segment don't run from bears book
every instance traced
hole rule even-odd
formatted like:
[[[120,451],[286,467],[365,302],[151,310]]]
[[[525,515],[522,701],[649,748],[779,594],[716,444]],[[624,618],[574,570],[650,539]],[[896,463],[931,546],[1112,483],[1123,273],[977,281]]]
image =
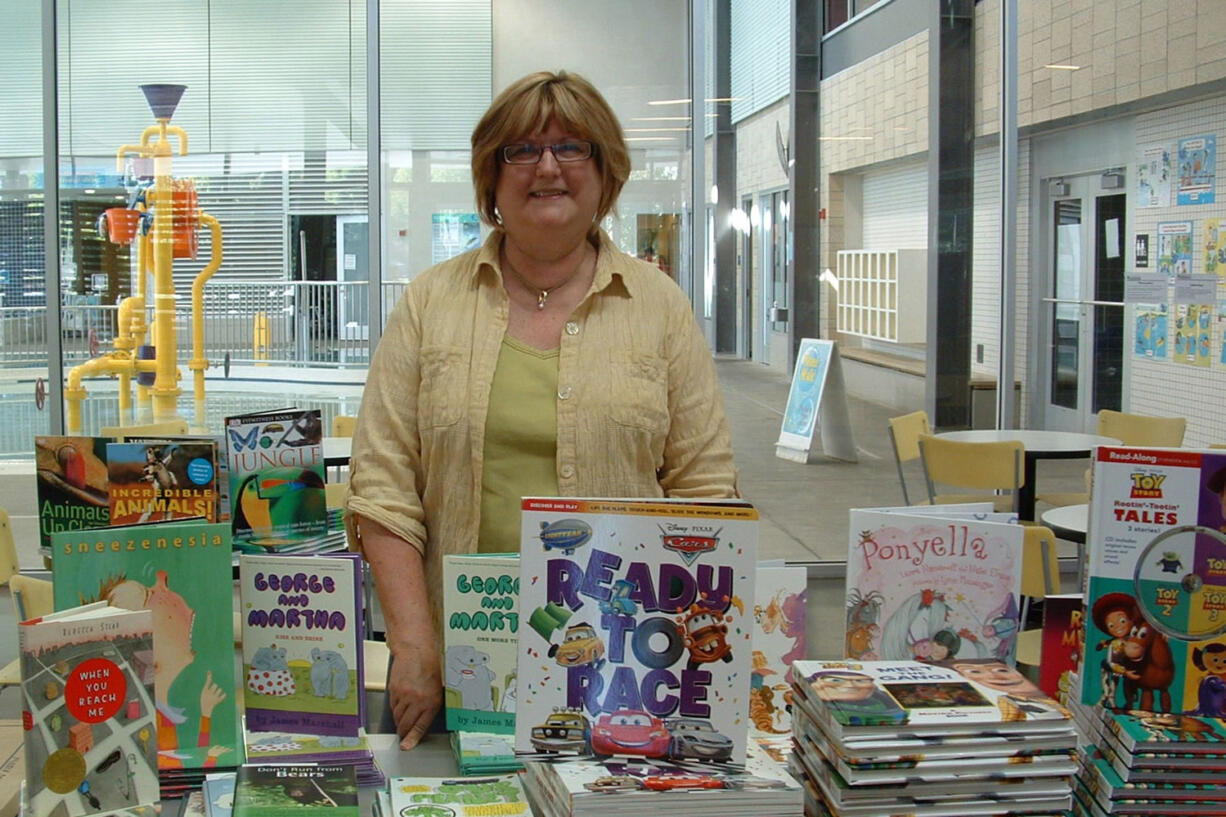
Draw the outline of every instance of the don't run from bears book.
[[[745,502],[528,498],[523,501],[519,611],[525,622],[519,642],[515,745],[517,752],[567,752],[654,757],[679,756],[744,763],[751,687],[754,590],[757,555],[757,511]]]

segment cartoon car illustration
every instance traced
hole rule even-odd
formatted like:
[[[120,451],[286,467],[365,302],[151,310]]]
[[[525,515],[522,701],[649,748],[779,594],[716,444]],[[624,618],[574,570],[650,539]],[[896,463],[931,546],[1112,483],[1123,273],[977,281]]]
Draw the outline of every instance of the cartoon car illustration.
[[[532,728],[530,734],[530,741],[534,749],[541,752],[551,752],[572,751],[582,753],[587,753],[590,730],[590,724],[586,716],[577,711],[567,710],[560,710],[547,715],[545,722]]]
[[[582,784],[584,788],[590,791],[604,793],[614,793],[622,791],[630,791],[639,789],[641,785],[637,779],[628,775],[617,775],[601,777],[593,781]]]
[[[788,788],[787,783],[782,780],[760,777],[750,774],[734,774],[727,774],[723,780],[724,788],[747,791],[764,791],[784,789]]]
[[[628,596],[635,586],[625,579],[617,579],[610,590],[610,598],[599,602],[601,612],[607,614],[618,614],[633,615],[637,608],[636,602]]]
[[[689,775],[658,775],[645,777],[642,782],[643,787],[649,790],[715,789],[725,789],[724,783],[717,778],[706,775],[693,776]]]
[[[720,614],[699,605],[693,605],[685,615],[678,619],[677,629],[690,653],[687,668],[692,670],[702,663],[714,662],[718,660],[728,662],[732,661],[731,646],[727,640],[727,626]]]
[[[670,736],[661,719],[643,710],[622,709],[599,716],[591,734],[591,748],[593,753],[600,755],[638,755],[648,757],[663,757],[667,755],[670,740]]]
[[[567,667],[591,664],[598,670],[604,663],[605,646],[593,627],[584,622],[568,626],[561,644],[551,645],[548,654],[561,666]]]
[[[688,758],[709,761],[727,761],[732,757],[733,743],[731,739],[714,729],[707,721],[691,718],[674,718],[665,721],[665,726],[671,735],[668,754],[671,759],[680,760]]]

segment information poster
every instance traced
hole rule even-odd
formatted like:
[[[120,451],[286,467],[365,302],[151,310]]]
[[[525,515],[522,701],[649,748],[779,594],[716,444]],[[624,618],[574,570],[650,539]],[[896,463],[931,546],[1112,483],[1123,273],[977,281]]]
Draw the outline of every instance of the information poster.
[[[858,457],[848,411],[845,388],[836,345],[833,341],[805,338],[800,341],[792,382],[784,412],[779,438],[776,443],[776,456],[800,462],[808,462],[814,436],[819,426],[825,455],[837,459],[855,462]]]
[[[1181,139],[1178,146],[1178,184],[1177,205],[1209,204],[1215,201],[1216,136],[1211,134]]]
[[[1204,239],[1205,259],[1204,270],[1206,274],[1226,277],[1226,225],[1219,219],[1206,219],[1205,224]]]
[[[480,245],[480,223],[477,214],[457,212],[437,212],[432,214],[432,263],[439,263]]]
[[[1168,207],[1171,202],[1172,170],[1171,152],[1168,145],[1142,147],[1138,159],[1137,182],[1137,208]]]
[[[1226,366],[1226,301],[1218,301],[1218,319],[1220,346],[1220,355],[1219,362]]]
[[[1157,226],[1158,243],[1157,258],[1157,271],[1168,278],[1190,275],[1191,271],[1192,253],[1192,220],[1172,222],[1160,222]]]
[[[1168,317],[1165,304],[1144,306],[1138,305],[1135,311],[1135,354],[1139,357],[1154,359],[1165,359],[1167,354]]]
[[[1202,367],[1209,367],[1211,346],[1210,337],[1210,325],[1213,308],[1213,304],[1175,304],[1175,317],[1174,360],[1183,364]]]

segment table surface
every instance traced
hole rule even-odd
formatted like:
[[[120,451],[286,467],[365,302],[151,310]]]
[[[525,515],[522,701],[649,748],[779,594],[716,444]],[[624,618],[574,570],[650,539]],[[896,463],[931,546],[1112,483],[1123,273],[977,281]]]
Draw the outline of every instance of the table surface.
[[[1021,441],[1028,453],[1047,453],[1089,451],[1096,446],[1121,444],[1119,439],[1094,434],[1074,432],[1031,429],[977,429],[946,432],[936,435],[942,439],[967,442],[986,442]]]
[[[1052,508],[1042,512],[1041,519],[1043,524],[1054,529],[1079,532],[1084,535],[1087,530],[1088,504],[1081,503]]]

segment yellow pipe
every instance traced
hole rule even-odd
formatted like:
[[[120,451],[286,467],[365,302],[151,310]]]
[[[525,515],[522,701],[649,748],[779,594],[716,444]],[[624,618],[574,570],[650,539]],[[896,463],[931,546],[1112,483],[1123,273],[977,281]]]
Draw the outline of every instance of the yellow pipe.
[[[154,165],[154,182],[151,205],[154,211],[153,239],[154,311],[153,339],[155,348],[156,373],[154,385],[151,391],[154,422],[177,418],[177,403],[181,390],[178,386],[177,347],[174,322],[175,316],[173,273],[173,238],[174,230],[172,162],[170,144],[164,138],[152,146]],[[160,122],[160,129],[163,134],[166,128],[165,120]]]
[[[80,384],[83,376],[99,374],[118,374],[125,371],[131,372],[134,361],[116,352],[80,363],[69,370],[65,392],[67,432],[71,434],[78,434],[82,433],[81,402],[87,395],[87,390]]]
[[[197,425],[204,428],[207,424],[203,409],[205,394],[205,371],[210,363],[205,355],[204,307],[203,296],[204,285],[221,265],[223,256],[222,233],[219,221],[201,210],[199,216],[201,224],[209,228],[211,236],[211,257],[209,262],[194,279],[192,286],[192,320],[193,354],[187,366],[193,373]]]

